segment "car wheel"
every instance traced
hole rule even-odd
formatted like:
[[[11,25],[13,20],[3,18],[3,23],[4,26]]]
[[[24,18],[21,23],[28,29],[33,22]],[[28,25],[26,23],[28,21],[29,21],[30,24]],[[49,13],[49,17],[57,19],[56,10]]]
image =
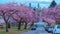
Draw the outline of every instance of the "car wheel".
[[[56,33],[51,33],[54,34]]]

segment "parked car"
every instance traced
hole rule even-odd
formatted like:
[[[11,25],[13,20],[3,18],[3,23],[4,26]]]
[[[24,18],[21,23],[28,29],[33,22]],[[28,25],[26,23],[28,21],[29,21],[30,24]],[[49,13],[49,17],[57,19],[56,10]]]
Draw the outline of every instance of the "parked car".
[[[60,24],[56,25],[55,25],[53,30],[53,34],[60,34]]]
[[[37,26],[38,25],[33,25],[31,28],[31,30],[36,30]]]
[[[49,26],[48,25],[45,29],[47,32],[52,33],[54,28],[55,27]]]
[[[48,31],[48,26],[47,27],[46,25],[45,30]]]
[[[48,29],[48,32],[51,33],[53,32],[54,27],[50,26]]]
[[[44,27],[44,28],[48,25],[44,22],[43,22],[39,21],[41,22],[35,23],[38,27]]]

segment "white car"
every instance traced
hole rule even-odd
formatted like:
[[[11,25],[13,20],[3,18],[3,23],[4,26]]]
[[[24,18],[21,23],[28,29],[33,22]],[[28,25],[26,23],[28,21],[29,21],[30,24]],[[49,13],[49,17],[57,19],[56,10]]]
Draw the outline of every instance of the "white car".
[[[52,33],[54,28],[53,26],[47,26],[45,29],[47,32]]]
[[[53,34],[60,34],[60,24],[56,25],[55,25],[53,30]]]

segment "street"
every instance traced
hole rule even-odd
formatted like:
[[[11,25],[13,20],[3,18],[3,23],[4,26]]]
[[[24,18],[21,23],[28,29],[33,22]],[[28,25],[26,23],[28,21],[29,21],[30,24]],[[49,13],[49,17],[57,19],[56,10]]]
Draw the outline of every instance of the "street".
[[[18,34],[52,34],[47,32],[47,31],[45,31],[45,28],[41,26],[38,27],[38,26],[36,30],[31,30],[27,32],[22,32]],[[43,25],[42,23],[41,25]],[[43,23],[43,22],[42,22]],[[40,25],[40,24],[39,25]]]
[[[20,32],[17,34],[52,34],[47,32],[48,31],[45,31],[44,25],[45,27],[45,23],[44,22],[40,22],[36,24],[39,26],[35,29],[37,30],[31,30],[24,32]]]

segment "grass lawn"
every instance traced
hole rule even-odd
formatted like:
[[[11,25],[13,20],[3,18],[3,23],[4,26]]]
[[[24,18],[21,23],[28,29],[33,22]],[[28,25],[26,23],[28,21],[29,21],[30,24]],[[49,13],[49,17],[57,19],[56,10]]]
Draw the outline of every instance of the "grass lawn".
[[[0,34],[19,34],[17,33],[28,31],[26,30],[20,31],[16,30],[18,31],[14,30],[15,31],[11,30],[13,31],[5,32],[6,31],[0,32]]]
[[[12,30],[8,32],[2,31],[4,32],[0,32],[0,34],[18,34],[20,32],[24,32],[24,31],[20,31],[16,30],[18,31],[14,30],[15,31]],[[28,30],[24,30],[26,31]]]
[[[16,30],[18,29],[14,27],[10,29],[8,29],[9,31],[10,32],[6,32],[5,29],[0,29],[0,30],[4,30],[0,32],[0,34],[19,34],[21,32],[25,32],[29,30],[30,29],[25,30],[21,29],[23,30]]]

